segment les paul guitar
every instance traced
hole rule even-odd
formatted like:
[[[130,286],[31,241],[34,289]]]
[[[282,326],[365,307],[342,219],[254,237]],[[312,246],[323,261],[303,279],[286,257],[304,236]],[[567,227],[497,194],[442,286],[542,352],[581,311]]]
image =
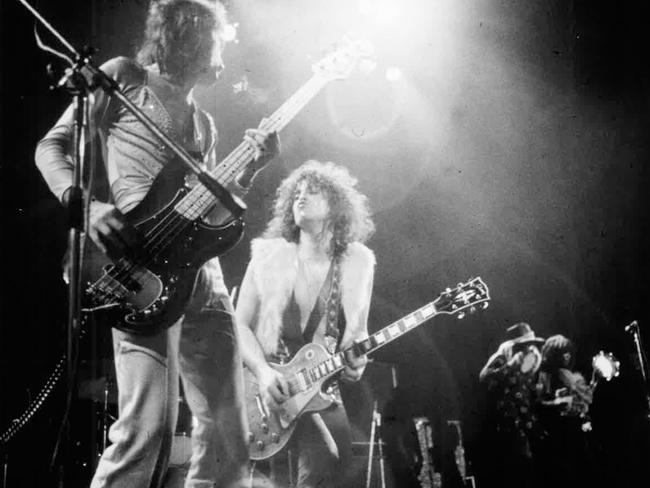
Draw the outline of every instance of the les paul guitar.
[[[201,265],[211,258],[222,254],[234,246],[241,237],[244,225],[241,219],[232,217],[207,188],[200,183],[190,189],[184,183],[185,172],[183,165],[170,162],[160,172],[144,200],[124,217],[135,228],[142,239],[136,257],[126,257],[113,261],[101,253],[91,241],[86,245],[81,283],[86,283],[81,307],[87,312],[102,310],[104,315],[115,328],[135,333],[149,334],[170,326],[180,317],[190,295],[196,275]],[[314,96],[330,81],[347,77],[360,60],[369,54],[367,46],[361,43],[348,43],[313,66],[314,74],[294,95],[260,125],[263,130],[280,132]],[[255,149],[245,140],[211,172],[211,176],[224,187],[231,185],[237,176],[254,161]],[[220,215],[217,225],[207,224],[205,216]]]
[[[246,400],[249,424],[249,455],[252,460],[262,460],[271,457],[284,447],[289,440],[301,415],[308,412],[317,412],[330,406],[334,400],[324,391],[324,386],[344,369],[346,354],[359,356],[371,353],[439,314],[456,315],[461,319],[466,313],[475,311],[478,304],[486,308],[490,299],[488,286],[478,277],[450,289],[446,289],[437,299],[384,328],[346,350],[338,352],[332,356],[322,345],[312,343],[304,346],[298,351],[289,363],[283,365],[271,364],[284,375],[289,386],[289,398],[275,409],[269,409],[262,399],[256,379],[253,373],[246,369],[245,375],[246,389]]]

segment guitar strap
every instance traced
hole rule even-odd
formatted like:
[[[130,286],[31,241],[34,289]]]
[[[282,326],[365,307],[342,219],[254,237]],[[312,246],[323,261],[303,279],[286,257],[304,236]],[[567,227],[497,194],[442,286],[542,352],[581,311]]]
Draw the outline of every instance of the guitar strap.
[[[306,326],[302,335],[305,343],[311,342],[316,331],[322,320],[323,315],[325,315],[326,321],[325,337],[326,341],[326,346],[330,353],[334,353],[337,347],[339,335],[338,320],[340,309],[340,268],[338,258],[333,258],[327,275],[324,281],[314,307],[311,312]]]

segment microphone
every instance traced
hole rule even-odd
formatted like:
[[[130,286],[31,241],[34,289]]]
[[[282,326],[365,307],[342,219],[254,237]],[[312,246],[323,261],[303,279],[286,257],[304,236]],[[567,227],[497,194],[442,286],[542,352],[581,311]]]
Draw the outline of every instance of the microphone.
[[[626,326],[624,330],[627,332],[635,332],[638,328],[638,322],[635,320]]]

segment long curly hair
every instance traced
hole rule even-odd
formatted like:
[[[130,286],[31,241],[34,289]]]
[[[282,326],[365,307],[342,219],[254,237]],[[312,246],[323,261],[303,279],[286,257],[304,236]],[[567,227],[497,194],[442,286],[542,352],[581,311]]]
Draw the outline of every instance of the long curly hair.
[[[561,368],[565,368],[572,369],[575,363],[575,346],[569,339],[561,335],[557,334],[548,338],[542,348],[542,352],[543,360],[542,367],[547,370],[555,370]],[[564,355],[568,353],[568,357]]]
[[[150,4],[143,41],[137,55],[138,62],[144,66],[157,63],[161,71],[176,77],[181,77],[195,66],[198,59],[204,59],[211,56],[214,45],[214,34],[219,34],[227,24],[226,12],[224,6],[216,0],[152,0]]]
[[[295,221],[293,214],[293,205],[298,185],[305,181],[310,188],[324,192],[328,201],[330,212],[328,223],[329,228],[332,232],[331,251],[334,256],[340,256],[351,242],[366,242],[375,230],[368,204],[367,197],[356,189],[357,179],[353,177],[345,167],[329,162],[309,160],[292,172],[280,185],[276,192],[273,215],[262,237],[269,238],[281,237],[290,242],[299,242],[300,230]]]

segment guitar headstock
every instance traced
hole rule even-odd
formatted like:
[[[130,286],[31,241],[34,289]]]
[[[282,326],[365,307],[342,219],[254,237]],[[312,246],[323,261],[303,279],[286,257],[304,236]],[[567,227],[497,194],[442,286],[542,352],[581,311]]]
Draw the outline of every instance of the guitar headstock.
[[[354,69],[364,60],[374,60],[374,48],[370,42],[358,40],[356,41],[344,40],[331,52],[312,66],[314,72],[329,81],[347,78]]]
[[[452,315],[456,315],[461,319],[468,313],[473,313],[479,306],[484,309],[488,307],[490,298],[489,293],[489,289],[479,276],[464,283],[460,283],[454,288],[447,288],[433,303],[437,312]]]

